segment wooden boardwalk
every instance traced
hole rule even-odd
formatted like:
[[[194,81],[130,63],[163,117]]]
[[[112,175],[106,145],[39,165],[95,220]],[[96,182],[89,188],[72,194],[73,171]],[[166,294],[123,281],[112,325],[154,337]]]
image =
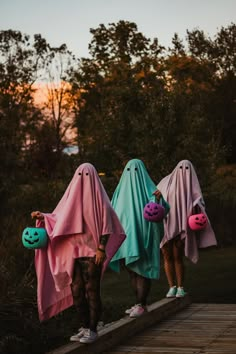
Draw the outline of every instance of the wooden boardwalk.
[[[151,354],[155,353],[172,354],[236,354],[236,304],[191,304],[190,306],[162,321],[128,339],[123,343],[107,351],[101,352],[104,354]]]

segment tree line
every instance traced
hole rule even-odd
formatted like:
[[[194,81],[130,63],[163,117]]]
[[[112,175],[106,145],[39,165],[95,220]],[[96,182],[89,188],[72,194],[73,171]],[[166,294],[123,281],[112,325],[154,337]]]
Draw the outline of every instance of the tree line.
[[[0,86],[1,172],[3,184],[6,174],[9,180],[25,180],[20,170],[28,168],[28,177],[44,175],[48,178],[56,176],[51,171],[57,171],[63,155],[62,151],[70,139],[65,133],[74,130],[73,140],[79,147],[79,159],[92,161],[101,169],[109,173],[120,168],[124,160],[137,156],[145,160],[150,169],[157,175],[168,172],[179,159],[187,157],[201,168],[214,168],[223,162],[235,163],[235,150],[236,82],[236,24],[230,24],[227,28],[222,27],[213,39],[200,30],[187,31],[185,44],[176,33],[173,37],[171,49],[162,47],[156,37],[152,41],[139,32],[136,23],[121,21],[90,30],[93,37],[89,45],[90,58],[76,58],[64,44],[56,48],[51,47],[41,35],[37,34],[33,39],[18,31],[9,30],[0,32]],[[42,82],[46,88],[46,98],[41,106],[36,106],[33,98],[35,93],[35,83]]]

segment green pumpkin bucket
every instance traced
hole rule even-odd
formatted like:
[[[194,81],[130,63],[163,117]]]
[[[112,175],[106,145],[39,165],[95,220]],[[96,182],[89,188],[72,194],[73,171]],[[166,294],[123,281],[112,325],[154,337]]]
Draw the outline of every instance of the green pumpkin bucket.
[[[22,237],[22,242],[24,246],[25,247],[29,249],[39,249],[43,248],[47,246],[48,238],[46,230],[43,228],[31,227],[27,227],[23,230]]]

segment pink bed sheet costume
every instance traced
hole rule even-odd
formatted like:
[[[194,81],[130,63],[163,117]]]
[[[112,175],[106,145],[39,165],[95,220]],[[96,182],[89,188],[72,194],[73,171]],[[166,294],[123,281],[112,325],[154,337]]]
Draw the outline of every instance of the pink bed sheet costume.
[[[91,257],[95,256],[99,241],[100,235],[110,235],[106,246],[106,259],[103,265],[103,273],[113,256],[119,248],[126,236],[117,216],[111,204],[106,192],[94,167],[88,163],[83,163],[76,171],[62,198],[52,213],[42,213],[44,217],[44,221],[37,220],[36,227],[43,226],[46,228],[49,238],[48,246],[44,249],[35,250],[35,264],[37,279],[37,297],[39,317],[40,321],[46,320],[54,316],[74,304],[70,286],[72,282],[74,263],[75,259],[79,257]]]
[[[185,239],[185,256],[189,258],[193,263],[197,263],[199,257],[198,248],[203,248],[216,245],[217,243],[215,235],[205,210],[205,205],[196,172],[191,162],[187,160],[182,160],[177,165],[175,169],[167,176],[161,180],[157,187],[161,192],[164,198],[170,204],[170,210],[164,222],[164,235],[160,247],[161,247],[167,242],[179,235],[181,235],[181,239]],[[197,233],[191,230],[188,225],[188,217],[192,215],[193,211],[196,206],[200,208],[201,212],[205,214],[208,220],[206,228]]]

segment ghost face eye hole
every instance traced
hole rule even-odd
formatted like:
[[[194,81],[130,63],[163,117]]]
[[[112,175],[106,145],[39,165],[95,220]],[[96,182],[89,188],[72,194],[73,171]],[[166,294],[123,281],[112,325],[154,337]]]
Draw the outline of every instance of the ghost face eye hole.
[[[88,174],[90,173],[86,172],[86,176],[90,175]]]
[[[80,172],[77,174],[80,176],[83,174]]]
[[[187,167],[186,165],[185,169],[189,169],[188,165]]]
[[[130,171],[130,168],[127,168],[127,171]]]
[[[137,166],[134,170],[135,170],[136,173],[138,170]]]
[[[184,167],[182,166],[178,167],[181,169]]]

